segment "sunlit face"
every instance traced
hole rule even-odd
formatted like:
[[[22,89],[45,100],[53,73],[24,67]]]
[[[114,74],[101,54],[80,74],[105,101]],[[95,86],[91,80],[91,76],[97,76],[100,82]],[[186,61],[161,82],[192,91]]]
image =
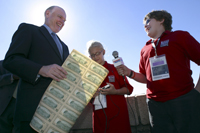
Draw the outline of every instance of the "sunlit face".
[[[63,27],[66,20],[66,16],[65,12],[62,8],[56,7],[51,10],[53,11],[48,10],[46,11],[45,16],[46,20],[45,18],[45,24],[50,27],[50,28],[54,33],[58,33],[62,28]]]
[[[162,21],[157,21],[157,20],[153,18],[151,19],[147,19],[145,25],[144,24],[145,31],[150,38],[156,38],[160,36],[160,30],[164,29],[163,28],[163,25],[162,24],[164,20]],[[161,27],[162,25],[162,29]]]
[[[102,65],[105,63],[104,58],[105,50],[99,47],[92,47],[91,49],[90,47],[89,55],[90,53],[90,58],[96,62]]]

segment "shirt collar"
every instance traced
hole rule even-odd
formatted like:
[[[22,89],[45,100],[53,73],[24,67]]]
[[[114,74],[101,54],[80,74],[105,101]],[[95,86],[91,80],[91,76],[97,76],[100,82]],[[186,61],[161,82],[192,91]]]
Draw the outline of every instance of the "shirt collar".
[[[160,37],[161,38],[166,35],[171,33],[169,32],[171,31],[165,30],[167,31],[164,31]],[[146,42],[146,46],[147,45],[151,44],[152,40],[151,38],[150,40]],[[156,40],[157,40],[157,39],[156,38]]]
[[[49,34],[53,33],[53,32],[50,28],[50,27],[45,24],[43,26],[48,30]]]

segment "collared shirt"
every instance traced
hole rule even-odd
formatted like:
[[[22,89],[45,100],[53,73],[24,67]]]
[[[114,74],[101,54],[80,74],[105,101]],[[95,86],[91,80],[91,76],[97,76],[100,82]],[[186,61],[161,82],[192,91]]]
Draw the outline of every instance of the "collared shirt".
[[[192,61],[199,65],[200,65],[200,46],[199,42],[192,37],[188,32],[184,31],[176,31],[172,32],[168,31],[165,31],[162,35],[158,44],[157,48],[157,52],[158,56],[164,54],[166,57],[167,62],[169,70],[170,78],[156,81],[152,81],[151,71],[149,59],[150,58],[155,56],[155,51],[151,44],[151,40],[148,41],[141,51],[140,62],[139,68],[140,72],[141,73],[145,75],[147,79],[147,97],[156,101],[164,102],[169,100],[174,99],[189,92],[190,90],[194,88],[193,80],[191,76],[192,72],[190,68],[190,61]],[[158,43],[156,39],[155,44]]]
[[[52,31],[53,32],[50,28],[50,27],[45,24],[43,26],[47,29],[50,35],[51,35]]]

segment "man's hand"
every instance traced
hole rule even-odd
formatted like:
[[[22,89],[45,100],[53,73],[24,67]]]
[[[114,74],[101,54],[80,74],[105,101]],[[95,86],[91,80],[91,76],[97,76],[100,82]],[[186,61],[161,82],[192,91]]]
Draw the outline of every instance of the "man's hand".
[[[39,74],[43,76],[44,77],[49,77],[57,81],[64,80],[62,79],[66,78],[67,73],[64,68],[63,68],[60,66],[56,64],[51,64],[53,65],[44,66],[40,69]]]

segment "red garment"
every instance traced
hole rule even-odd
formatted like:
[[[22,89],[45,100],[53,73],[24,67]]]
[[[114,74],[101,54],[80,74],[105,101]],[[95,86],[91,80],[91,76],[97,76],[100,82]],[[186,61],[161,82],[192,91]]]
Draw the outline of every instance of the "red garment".
[[[130,125],[128,112],[126,100],[124,96],[125,95],[106,95],[107,103],[107,108],[104,108],[105,112],[107,116],[107,128],[106,132],[109,133],[131,133],[131,130]],[[117,90],[123,87],[126,87],[123,77],[119,75],[115,67],[112,65],[105,62],[105,63],[103,66],[109,70],[109,72],[107,76],[103,82],[100,87],[101,87],[105,86],[107,82],[113,84]],[[94,110],[94,105],[93,108],[93,132],[96,133],[104,133],[105,131],[106,118],[104,113],[102,109],[98,110]],[[129,83],[127,79],[125,78],[126,83],[130,93],[132,93],[133,89],[133,88]],[[115,76],[115,82],[109,82],[109,76]]]
[[[140,63],[139,68],[141,73],[145,75],[147,79],[147,98],[154,99],[152,100],[163,102],[173,99],[185,94],[194,88],[193,80],[191,76],[192,75],[192,71],[190,69],[190,60],[194,62],[199,65],[200,65],[200,45],[188,32],[182,31],[177,31],[173,32],[165,31],[162,35],[159,42],[157,48],[156,46],[158,56],[161,55],[165,54],[168,66],[170,78],[154,81],[152,81],[151,70],[150,65],[149,58],[155,56],[155,51],[153,47],[152,48],[151,40],[148,41],[141,51]],[[166,41],[166,40],[170,40],[169,41],[168,45],[165,46],[161,46],[161,42]],[[156,45],[157,41],[157,39],[155,43]]]

